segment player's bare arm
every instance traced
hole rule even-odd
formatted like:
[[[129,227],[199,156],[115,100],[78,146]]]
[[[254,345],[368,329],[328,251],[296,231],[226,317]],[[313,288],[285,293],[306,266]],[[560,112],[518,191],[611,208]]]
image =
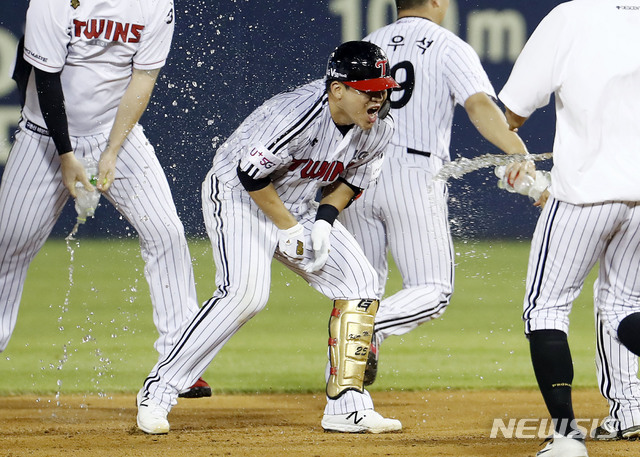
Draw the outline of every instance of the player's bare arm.
[[[279,237],[278,246],[281,253],[292,260],[299,261],[303,260],[304,256],[304,228],[285,206],[272,183],[269,184],[257,190],[248,190],[249,194],[265,214],[279,229]]]
[[[356,192],[347,184],[341,181],[335,181],[332,185],[328,186],[323,193],[323,196],[320,202],[321,205],[328,204],[336,208],[339,212],[343,210],[356,195]]]
[[[464,106],[469,118],[478,131],[489,141],[507,154],[527,154],[527,149],[524,143],[516,133],[511,130],[506,118],[496,103],[484,92],[480,92],[469,97],[466,101]]]
[[[498,106],[486,93],[481,92],[473,95],[468,98],[464,105],[470,120],[481,134],[489,141],[507,154],[527,154],[528,152],[524,143],[518,135],[511,129],[507,119]],[[526,173],[535,178],[535,166],[531,160],[520,164],[516,163],[510,165],[507,170],[509,184],[514,183],[520,173]]]
[[[523,125],[528,118],[526,117],[520,116],[516,114],[508,108],[506,108],[505,113],[506,118],[510,129],[517,132],[517,129]]]
[[[270,184],[259,190],[249,192],[249,194],[269,219],[281,230],[286,230],[298,224],[297,219],[289,212],[280,198],[273,184]]]
[[[115,178],[115,170],[118,154],[128,134],[144,113],[150,99],[160,69],[148,70],[141,70],[133,69],[132,77],[128,87],[119,105],[114,123],[110,133],[106,149],[102,152],[99,163],[98,189],[104,192],[110,187]]]
[[[535,173],[535,165],[533,162],[517,163],[517,162],[509,165],[506,172],[509,173],[510,182],[515,182],[519,173],[525,172],[529,174]],[[507,107],[505,110],[505,116],[509,125],[509,128],[516,133],[520,127],[525,123],[528,118],[516,114]],[[541,195],[539,199],[534,202],[534,206],[542,208],[543,209],[551,194],[547,188]],[[523,170],[524,167],[529,167],[525,170]]]

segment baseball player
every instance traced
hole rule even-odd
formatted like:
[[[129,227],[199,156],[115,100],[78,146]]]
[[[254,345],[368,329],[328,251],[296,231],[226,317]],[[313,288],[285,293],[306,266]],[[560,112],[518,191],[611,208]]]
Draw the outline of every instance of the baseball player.
[[[353,237],[336,219],[337,214],[378,175],[383,151],[393,132],[393,119],[380,114],[387,98],[387,90],[398,86],[390,76],[387,58],[380,48],[368,42],[352,41],[340,45],[329,57],[325,78],[273,97],[252,113],[217,151],[211,168],[202,186],[203,214],[214,252],[217,290],[190,322],[168,356],[154,367],[138,395],[137,425],[146,433],[159,434],[169,432],[167,414],[176,401],[177,393],[197,379],[222,347],[237,330],[266,305],[269,296],[271,263],[274,257],[306,280],[313,287],[334,301],[329,326],[329,363],[327,367],[327,402],[321,426],[328,431],[377,433],[401,430],[401,422],[385,418],[374,411],[371,397],[363,387],[363,376],[379,298],[377,276]],[[318,192],[323,193],[318,206],[316,202]]]
[[[451,161],[449,149],[453,115],[456,104],[463,105],[472,122],[484,137],[507,153],[525,154],[527,149],[516,133],[510,131],[504,115],[492,99],[495,93],[475,51],[465,42],[439,25],[444,19],[449,3],[445,0],[397,0],[398,20],[364,38],[382,47],[389,57],[392,75],[401,86],[391,94],[392,113],[398,125],[385,154],[385,160],[380,178],[359,200],[341,215],[341,220],[355,236],[378,273],[380,287],[378,294],[383,295],[388,270],[387,249],[391,252],[403,279],[403,289],[381,301],[375,324],[375,331],[365,378],[365,386],[374,382],[377,371],[378,346],[389,336],[405,334],[423,323],[440,316],[449,303],[454,283],[453,248],[449,227],[447,203],[448,193],[446,185],[433,179],[444,163]]]
[[[640,0],[626,0],[622,3],[593,0],[576,0],[559,5],[544,18],[530,38],[516,62],[511,75],[499,96],[507,108],[507,118],[512,128],[519,128],[534,111],[548,103],[551,93],[555,95],[557,121],[554,144],[554,164],[549,198],[543,209],[534,233],[529,260],[523,318],[530,345],[532,363],[539,387],[555,426],[553,437],[538,456],[582,457],[588,455],[583,438],[575,423],[571,394],[573,368],[567,337],[571,307],[592,267],[599,261],[599,274],[594,293],[602,330],[638,356],[640,351],[640,188],[637,183],[640,167],[640,133],[636,125],[640,115],[640,54],[636,50],[640,37]],[[521,166],[515,165],[509,172],[514,173]]]
[[[99,2],[83,0],[31,0],[27,13],[23,52],[18,55],[15,74],[24,102],[19,129],[4,172],[0,192],[0,351],[6,348],[15,325],[22,291],[29,264],[45,242],[69,197],[76,197],[76,183],[93,190],[79,158],[90,157],[99,162],[98,188],[138,232],[153,305],[153,320],[160,334],[154,346],[162,357],[176,341],[180,324],[198,310],[191,260],[182,224],[178,217],[165,175],[138,121],[147,106],[158,74],[169,53],[174,27],[174,9],[172,0],[107,0]],[[211,395],[210,387],[200,379],[193,390],[185,389],[184,396]]]

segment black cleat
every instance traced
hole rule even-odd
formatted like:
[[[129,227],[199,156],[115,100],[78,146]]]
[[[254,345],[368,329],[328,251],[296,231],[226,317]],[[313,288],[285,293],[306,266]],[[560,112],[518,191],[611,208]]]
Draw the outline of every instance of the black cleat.
[[[632,441],[640,438],[640,425],[630,427],[623,430],[619,430],[612,424],[613,420],[608,416],[592,433],[592,438],[595,440],[605,441],[628,440]]]
[[[179,397],[184,398],[195,398],[212,397],[212,390],[208,383],[201,378],[199,378],[189,389],[179,394]]]

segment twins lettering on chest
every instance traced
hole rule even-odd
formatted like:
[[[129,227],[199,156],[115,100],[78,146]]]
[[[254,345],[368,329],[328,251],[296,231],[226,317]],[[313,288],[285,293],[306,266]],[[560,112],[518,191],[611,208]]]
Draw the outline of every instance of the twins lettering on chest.
[[[116,21],[104,19],[90,19],[86,21],[81,21],[74,18],[74,36],[80,38],[85,38],[90,40],[117,41],[124,43],[136,43],[140,41],[141,35],[144,25],[125,23],[121,23]]]
[[[322,181],[331,182],[335,181],[345,168],[343,163],[339,161],[328,162],[326,161],[315,161],[312,159],[294,159],[289,166],[289,171],[294,171],[300,168],[300,174],[303,179],[321,179]]]

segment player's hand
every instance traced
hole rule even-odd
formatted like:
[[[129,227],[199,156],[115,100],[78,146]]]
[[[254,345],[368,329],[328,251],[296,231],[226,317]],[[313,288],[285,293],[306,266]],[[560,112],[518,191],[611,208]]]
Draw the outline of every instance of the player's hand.
[[[542,208],[545,206],[550,194],[549,190],[547,188],[541,195],[539,199],[535,202],[534,201],[534,206]]]
[[[115,179],[115,171],[117,160],[117,153],[112,152],[105,150],[101,155],[98,165],[99,172],[98,177],[97,188],[102,192],[107,191]]]
[[[73,198],[76,198],[76,182],[80,182],[88,192],[92,192],[94,189],[89,180],[85,169],[81,162],[76,158],[72,151],[60,155],[62,178],[63,183]]]
[[[288,229],[279,231],[279,241],[278,246],[281,253],[286,257],[292,260],[302,260],[304,257],[304,227],[299,223]]]
[[[516,181],[524,175],[528,175],[535,180],[536,174],[536,170],[534,162],[531,160],[524,161],[520,161],[514,162],[508,165],[505,171],[505,176],[507,176],[507,183],[512,187],[516,187]]]
[[[330,237],[332,226],[329,222],[321,219],[315,221],[312,229],[311,236],[312,246],[314,254],[314,260],[307,264],[304,268],[306,272],[311,273],[318,271],[324,266],[329,257]]]

